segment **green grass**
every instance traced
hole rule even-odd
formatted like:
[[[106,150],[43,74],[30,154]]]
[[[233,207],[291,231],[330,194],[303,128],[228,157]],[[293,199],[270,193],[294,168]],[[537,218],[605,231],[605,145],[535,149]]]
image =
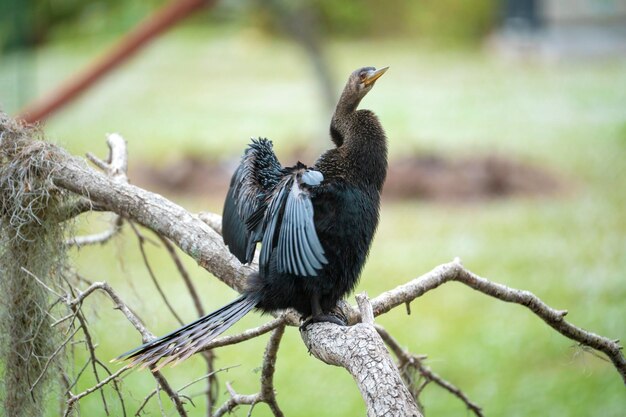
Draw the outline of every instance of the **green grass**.
[[[568,309],[570,322],[608,337],[626,339],[626,112],[626,60],[551,63],[505,62],[482,52],[426,50],[408,40],[332,43],[328,50],[335,75],[342,81],[352,69],[363,65],[392,66],[362,105],[377,111],[388,133],[392,157],[415,151],[444,152],[456,157],[478,152],[495,152],[541,165],[569,180],[572,191],[558,198],[524,198],[469,204],[434,204],[420,201],[384,202],[380,227],[358,289],[373,296],[459,256],[473,272],[510,286],[530,290],[556,309]],[[87,151],[105,154],[104,133],[119,130],[129,141],[131,166],[144,159],[162,161],[190,151],[228,158],[240,153],[251,135],[271,137],[280,155],[297,146],[327,147],[328,112],[321,106],[313,73],[303,53],[293,45],[244,31],[225,33],[182,27],[162,38],[47,123],[47,135],[79,155]],[[402,308],[378,319],[412,352],[428,354],[432,369],[461,388],[491,416],[585,415],[622,416],[626,407],[624,385],[610,364],[582,351],[523,308],[492,300],[453,282],[413,302],[411,317]],[[308,355],[295,329],[287,329],[277,364],[276,385],[280,404],[288,416],[364,415],[361,397],[346,371],[326,366]],[[150,283],[132,235],[128,232],[107,247],[86,248],[71,255],[79,270],[92,279],[109,281],[158,334],[176,326]],[[90,39],[50,46],[38,52],[37,85],[46,90],[96,56],[103,45]],[[88,304],[100,356],[109,359],[139,343],[138,334],[101,296]],[[241,365],[219,376],[244,394],[256,391],[265,338],[218,350],[218,367]],[[157,248],[148,247],[155,271],[186,320],[194,319],[194,310],[173,268]],[[235,295],[187,259],[208,308],[219,307]],[[431,386],[422,397],[429,416],[468,415],[459,401]],[[133,411],[155,384],[146,371],[138,371],[124,378],[124,387],[134,393],[128,403]],[[202,360],[195,359],[165,372],[176,388],[203,374]],[[221,210],[221,195],[177,202],[193,210]],[[103,415],[100,400],[96,394],[83,401],[83,415]],[[105,225],[98,216],[81,222],[80,231],[98,229]],[[265,321],[254,313],[238,324],[231,333]],[[265,406],[257,406],[254,416],[270,415]],[[204,415],[201,396],[192,415]],[[84,364],[84,353],[77,353],[76,368]],[[7,67],[0,67],[2,79],[9,79]],[[91,385],[87,377],[74,392]],[[201,385],[189,389],[189,393],[200,392]],[[154,401],[150,413],[159,413]]]

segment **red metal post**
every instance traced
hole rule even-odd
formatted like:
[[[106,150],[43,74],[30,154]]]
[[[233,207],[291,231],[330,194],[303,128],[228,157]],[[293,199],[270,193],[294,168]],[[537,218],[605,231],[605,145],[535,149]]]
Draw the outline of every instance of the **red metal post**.
[[[75,98],[104,75],[119,65],[152,40],[178,22],[201,8],[214,4],[215,0],[172,0],[142,22],[116,44],[106,53],[77,75],[68,79],[55,90],[39,99],[32,102],[22,109],[16,117],[30,123],[42,120]]]

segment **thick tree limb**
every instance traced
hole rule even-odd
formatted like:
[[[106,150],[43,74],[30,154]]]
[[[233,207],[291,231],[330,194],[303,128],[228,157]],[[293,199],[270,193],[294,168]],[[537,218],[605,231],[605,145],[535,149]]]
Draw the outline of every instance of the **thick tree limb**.
[[[367,318],[364,322],[351,326],[339,326],[328,323],[318,323],[310,325],[301,333],[304,341],[312,354],[325,363],[345,368],[353,377],[367,406],[367,415],[371,417],[388,415],[395,416],[421,416],[414,399],[404,384],[396,366],[385,347],[373,324],[373,316],[365,296],[360,298],[359,303],[362,316]]]
[[[48,145],[59,163],[57,168],[50,174],[56,185],[88,198],[97,205],[140,224],[175,242],[182,250],[196,260],[199,264],[228,285],[238,291],[242,291],[247,276],[256,270],[256,265],[241,265],[222,243],[221,238],[214,230],[196,216],[158,194],[149,192],[133,185],[110,178],[86,166],[83,160],[71,156],[52,145]]]

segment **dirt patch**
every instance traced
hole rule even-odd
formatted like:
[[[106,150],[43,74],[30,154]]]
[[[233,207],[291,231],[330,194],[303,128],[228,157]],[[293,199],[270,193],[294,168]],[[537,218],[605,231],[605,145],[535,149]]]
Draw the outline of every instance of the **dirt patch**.
[[[564,179],[547,169],[499,155],[478,155],[462,158],[450,158],[439,155],[418,155],[391,161],[383,196],[392,199],[416,199],[446,201],[474,201],[503,198],[515,196],[549,196],[562,193],[568,188]],[[137,185],[169,195],[183,195],[221,198],[225,196],[232,175],[239,160],[225,161],[218,161],[190,155],[161,165],[135,164],[130,173],[132,181]],[[296,161],[298,157],[284,159]]]
[[[390,164],[387,182],[385,186],[384,195],[391,198],[417,198],[431,200],[465,201],[504,198],[515,196],[549,196],[562,193],[568,188],[564,179],[547,169],[499,155],[476,155],[464,158],[453,159],[437,155],[420,155],[397,160]]]

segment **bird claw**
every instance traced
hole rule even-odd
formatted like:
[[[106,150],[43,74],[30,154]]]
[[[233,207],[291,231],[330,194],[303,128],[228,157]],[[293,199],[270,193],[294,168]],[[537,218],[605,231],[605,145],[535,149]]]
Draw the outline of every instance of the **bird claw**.
[[[340,326],[347,326],[348,324],[344,317],[334,313],[327,314],[323,314],[311,317],[305,321],[299,328],[301,332],[306,331],[309,326],[315,323],[321,323],[325,322],[329,323],[333,323]]]

